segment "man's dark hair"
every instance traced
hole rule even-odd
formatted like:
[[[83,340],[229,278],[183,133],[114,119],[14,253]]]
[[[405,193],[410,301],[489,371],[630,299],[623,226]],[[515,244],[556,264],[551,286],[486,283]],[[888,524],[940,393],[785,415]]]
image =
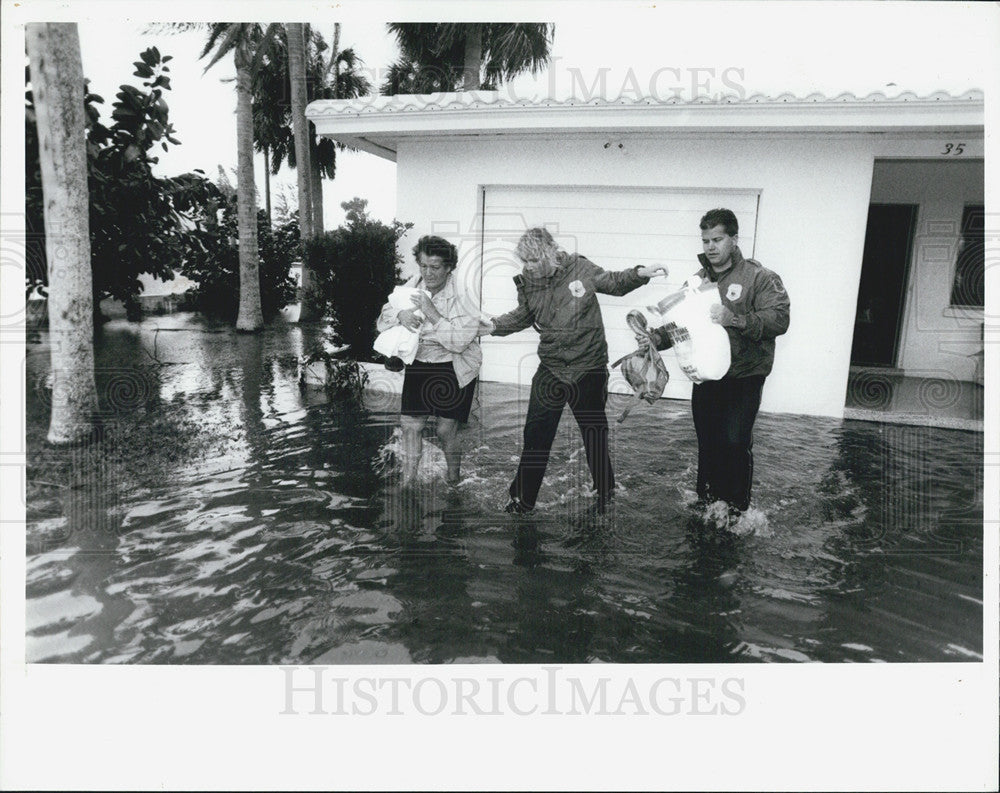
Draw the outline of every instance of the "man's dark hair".
[[[419,264],[419,255],[440,257],[444,265],[450,270],[454,270],[457,265],[458,256],[456,247],[445,239],[437,236],[426,235],[420,237],[412,252]]]
[[[736,216],[730,209],[718,208],[709,211],[700,219],[700,230],[707,230],[717,226],[723,226],[726,234],[730,236],[738,236],[738,222]]]

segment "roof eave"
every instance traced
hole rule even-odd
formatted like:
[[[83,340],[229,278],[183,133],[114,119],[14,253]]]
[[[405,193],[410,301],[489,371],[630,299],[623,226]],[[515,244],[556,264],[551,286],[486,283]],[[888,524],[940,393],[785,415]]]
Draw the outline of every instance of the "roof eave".
[[[408,97],[409,102],[398,107],[386,106],[393,98],[379,97],[380,104],[355,100],[313,102],[306,113],[316,127],[317,133],[394,161],[399,141],[413,137],[485,135],[549,135],[563,133],[586,133],[703,132],[707,133],[826,132],[943,132],[983,133],[984,111],[982,95],[972,94],[957,98],[939,96],[890,100],[828,99],[785,99],[736,102],[640,103],[549,101],[508,103],[453,102],[445,103],[430,101],[435,97]]]

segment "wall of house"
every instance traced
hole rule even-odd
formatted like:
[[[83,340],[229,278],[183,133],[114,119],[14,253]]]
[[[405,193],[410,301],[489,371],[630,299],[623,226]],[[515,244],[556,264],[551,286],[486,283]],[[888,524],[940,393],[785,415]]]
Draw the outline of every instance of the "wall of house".
[[[965,161],[875,160],[871,201],[875,203],[903,203],[919,205],[903,318],[898,365],[907,375],[966,381],[975,379],[976,355],[982,348],[980,330],[984,309],[953,308],[949,305],[959,243],[964,205],[984,202],[984,165],[982,160]]]
[[[434,232],[458,242],[463,267],[475,268],[478,260],[479,186],[504,184],[587,185],[744,189],[761,191],[754,256],[782,276],[792,303],[790,330],[778,340],[775,367],[765,386],[761,410],[841,417],[843,412],[874,157],[874,144],[869,136],[758,134],[735,138],[720,135],[645,133],[609,137],[593,135],[509,138],[477,136],[401,142],[397,155],[397,217],[416,225],[402,245],[409,267],[414,266],[409,251],[417,235]],[[691,264],[701,249],[698,226],[691,228]],[[502,348],[491,346],[489,354],[502,354]]]
[[[139,280],[142,286],[141,297],[158,297],[181,294],[198,285],[176,270],[173,279],[165,281],[147,273],[139,274]]]

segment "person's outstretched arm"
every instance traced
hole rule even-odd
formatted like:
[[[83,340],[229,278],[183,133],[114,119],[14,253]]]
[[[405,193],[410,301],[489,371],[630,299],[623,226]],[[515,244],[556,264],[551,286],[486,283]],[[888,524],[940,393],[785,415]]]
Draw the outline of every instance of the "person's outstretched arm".
[[[636,266],[620,271],[611,272],[603,269],[588,260],[583,260],[593,268],[590,276],[593,281],[595,290],[599,293],[620,296],[627,294],[635,289],[648,283],[651,277],[658,274],[667,275],[667,268],[661,265],[651,266]]]
[[[524,329],[532,325],[534,321],[533,314],[528,306],[524,292],[523,277],[519,275],[514,278],[517,288],[518,306],[505,314],[493,318],[491,335],[500,336],[506,336]]]

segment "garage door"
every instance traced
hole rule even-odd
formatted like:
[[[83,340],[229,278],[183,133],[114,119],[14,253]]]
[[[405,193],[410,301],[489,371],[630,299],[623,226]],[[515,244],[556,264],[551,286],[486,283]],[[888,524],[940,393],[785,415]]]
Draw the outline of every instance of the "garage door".
[[[745,255],[753,256],[759,190],[703,190],[582,186],[485,186],[483,200],[482,309],[493,316],[516,308],[516,290],[511,278],[522,270],[514,252],[517,241],[527,227],[546,226],[564,251],[581,254],[608,271],[617,271],[639,264],[667,264],[670,274],[622,297],[600,295],[611,361],[635,349],[635,341],[624,320],[631,309],[642,309],[655,323],[655,316],[644,310],[678,288],[699,267],[695,256],[702,251],[698,221],[707,209],[726,206],[736,213],[740,226],[740,246]],[[529,329],[505,338],[486,337],[483,341],[484,360],[481,378],[490,381],[529,383],[537,367],[537,332]],[[671,377],[664,396],[685,399],[690,397],[691,384],[678,366],[673,352],[662,353]],[[610,388],[614,393],[632,393],[616,368],[612,373]]]

